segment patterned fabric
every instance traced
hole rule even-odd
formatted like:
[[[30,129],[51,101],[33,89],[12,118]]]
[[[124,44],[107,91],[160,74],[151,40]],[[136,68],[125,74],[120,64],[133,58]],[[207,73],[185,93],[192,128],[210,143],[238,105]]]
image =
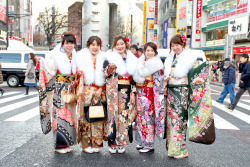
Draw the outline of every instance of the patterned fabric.
[[[165,128],[165,114],[164,97],[164,93],[162,85],[163,76],[161,71],[157,72],[151,76],[145,78],[145,82],[142,84],[137,84],[137,105],[136,110],[137,108],[138,114],[136,120],[137,129],[136,134],[136,139],[138,143],[144,147],[146,146],[148,147],[152,147],[154,146],[154,142],[155,134],[160,138],[158,139],[162,139],[164,138]]]
[[[87,122],[84,111],[84,106],[89,106],[91,102],[92,95],[100,88],[96,86],[85,86],[83,85],[84,79],[84,75],[80,75],[78,83],[79,83],[77,91],[78,98],[77,103],[77,107],[78,127],[78,140],[81,144],[82,149],[84,149],[88,147],[96,148],[101,147],[103,147],[103,141],[107,135],[106,126],[106,121],[97,122],[91,123]],[[106,101],[105,96],[105,91],[103,90],[101,95],[101,99],[102,101]],[[93,100],[93,104],[95,104],[98,102],[98,98],[94,98]]]
[[[61,95],[65,93],[68,93],[68,86],[70,86],[70,84],[64,83],[56,83],[55,85],[54,96],[52,120],[52,126],[54,139],[55,149],[59,149],[66,148],[68,147],[76,144],[76,132],[77,124],[76,119],[77,121],[76,110],[76,105],[75,103],[69,104],[65,104],[61,99]]]
[[[196,68],[191,69],[189,73],[189,81],[190,85],[189,86],[190,90],[189,94],[191,95],[189,101],[189,110],[188,108],[189,116],[189,140],[194,142],[206,144],[212,144],[215,140],[215,133],[214,120],[212,106],[211,89],[210,91],[209,74],[208,76],[209,70],[209,66],[208,62],[205,62]]]
[[[56,82],[65,82],[70,83],[75,80],[75,76],[73,75],[67,75],[57,74],[56,78]]]
[[[188,114],[187,110],[188,104],[188,88],[186,87],[172,87],[168,89],[166,101],[167,107],[167,134],[166,147],[168,151],[168,153],[174,155],[178,155],[183,154],[187,152],[186,145],[186,136],[187,126]]]
[[[129,144],[129,140],[128,131],[129,121],[128,119],[132,111],[132,108],[130,104],[130,95],[131,91],[135,88],[131,88],[131,85],[126,85],[118,84],[119,79],[118,78],[118,74],[116,73],[110,74],[108,73],[109,69],[109,65],[107,65],[104,71],[107,78],[106,90],[107,98],[108,119],[107,123],[108,133],[108,142],[109,146],[127,145]],[[120,78],[127,78],[127,74],[126,76],[120,76]]]

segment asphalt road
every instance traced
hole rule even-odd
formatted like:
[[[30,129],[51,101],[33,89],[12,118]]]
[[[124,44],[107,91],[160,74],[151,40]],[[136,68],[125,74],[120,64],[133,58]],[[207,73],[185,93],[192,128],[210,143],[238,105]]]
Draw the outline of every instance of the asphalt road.
[[[210,145],[205,145],[187,142],[187,146],[189,151],[189,158],[178,160],[167,157],[167,152],[165,148],[165,140],[160,141],[156,138],[155,149],[155,153],[140,154],[135,147],[137,145],[136,141],[126,147],[126,152],[123,154],[110,154],[106,143],[100,153],[88,154],[82,151],[79,145],[75,146],[73,152],[64,155],[56,153],[53,148],[53,142],[52,133],[45,135],[41,131],[39,119],[38,100],[38,95],[33,87],[30,90],[30,96],[23,95],[24,91],[24,87],[10,88],[0,85],[6,90],[4,96],[0,97],[0,140],[2,147],[0,150],[0,166],[12,167],[21,166],[27,167],[32,166],[58,166],[62,167],[67,166],[76,167],[84,166],[88,167],[103,166],[147,166],[154,167],[163,166],[185,166],[189,167],[204,166],[250,166],[250,96],[245,93],[235,111],[231,113],[226,110],[224,106],[215,102],[213,103],[215,116],[216,136],[216,140],[214,144]],[[213,100],[217,99],[223,87],[216,86],[212,86],[212,96]],[[225,104],[228,104],[229,97],[227,96]]]

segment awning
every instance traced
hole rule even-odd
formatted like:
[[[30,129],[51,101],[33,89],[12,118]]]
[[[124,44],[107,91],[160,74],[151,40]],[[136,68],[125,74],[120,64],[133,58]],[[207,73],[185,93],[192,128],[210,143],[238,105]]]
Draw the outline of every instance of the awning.
[[[237,48],[233,48],[234,55],[235,54],[239,54],[246,53],[250,53],[250,47],[239,47]]]
[[[191,48],[193,49],[197,49],[205,51],[216,50],[224,50],[225,45],[220,45],[218,46],[211,46],[207,47],[195,48]]]

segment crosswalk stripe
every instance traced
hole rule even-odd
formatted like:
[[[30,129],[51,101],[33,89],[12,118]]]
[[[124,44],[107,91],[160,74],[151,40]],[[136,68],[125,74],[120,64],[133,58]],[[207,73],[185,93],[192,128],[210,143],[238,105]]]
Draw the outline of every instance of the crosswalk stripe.
[[[214,114],[215,127],[218,129],[224,129],[237,130],[241,130],[235,126],[221,117],[216,114]]]
[[[245,109],[249,109],[250,107],[250,105],[247,105],[239,102],[238,101],[237,106],[239,106]],[[228,99],[223,100],[230,103],[232,102]]]
[[[9,118],[3,121],[10,121],[23,122],[28,120],[38,115],[39,113],[39,107],[34,107],[36,108],[33,108],[27,111],[14,116]]]
[[[18,92],[16,91],[12,92],[4,92],[4,93],[3,97],[7,95],[18,94],[16,93],[21,93],[19,90]]]
[[[27,99],[23,101],[18,102],[14,104],[12,104],[2,107],[0,107],[0,114],[2,114],[10,111],[24,106],[28,104],[35,103],[33,102],[38,102],[38,97],[32,97],[34,98]]]
[[[233,116],[234,116],[239,119],[249,124],[250,124],[250,115],[248,115],[244,113],[237,110],[233,110],[233,112],[229,112],[225,107],[224,105],[218,103],[214,100],[212,100],[213,104],[212,102],[213,106],[214,106],[219,109],[222,110],[227,113]]]
[[[218,93],[221,94],[222,91],[218,91],[214,89],[212,89],[210,90]],[[244,95],[243,93],[242,97],[249,97],[249,95]],[[237,93],[236,91],[235,93]]]
[[[9,97],[1,100],[0,103],[1,104],[11,101],[13,101],[23,97],[27,97],[38,93],[36,92],[30,92],[29,95],[23,95],[23,94],[12,97]]]
[[[250,103],[250,100],[241,100],[245,102]]]

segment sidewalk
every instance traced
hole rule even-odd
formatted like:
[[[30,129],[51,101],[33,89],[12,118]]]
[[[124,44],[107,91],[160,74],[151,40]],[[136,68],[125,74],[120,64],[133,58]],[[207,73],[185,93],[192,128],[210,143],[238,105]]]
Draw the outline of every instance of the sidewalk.
[[[221,83],[217,81],[210,81],[211,85],[214,85],[224,87],[224,83]],[[239,88],[239,83],[236,83],[235,86],[235,90],[237,90],[238,92]]]

